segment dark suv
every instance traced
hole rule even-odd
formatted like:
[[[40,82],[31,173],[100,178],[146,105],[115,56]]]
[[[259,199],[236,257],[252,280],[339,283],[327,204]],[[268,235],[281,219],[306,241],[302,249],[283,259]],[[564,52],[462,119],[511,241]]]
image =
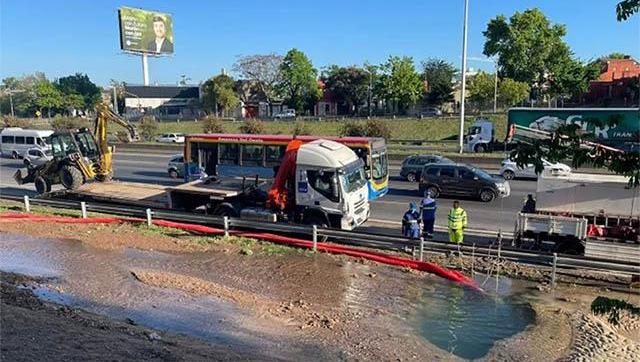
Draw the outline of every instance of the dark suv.
[[[424,167],[421,178],[419,188],[420,196],[429,191],[434,198],[440,195],[462,196],[477,197],[484,202],[489,202],[493,200],[497,197],[507,197],[510,193],[510,186],[508,182],[501,178],[494,178],[486,172],[478,168],[464,164],[432,164]]]
[[[425,165],[432,164],[445,163],[450,164],[454,164],[453,161],[445,157],[437,155],[416,155],[414,156],[410,156],[405,159],[402,164],[400,172],[400,176],[411,182],[415,182],[419,180],[421,175],[422,170]]]

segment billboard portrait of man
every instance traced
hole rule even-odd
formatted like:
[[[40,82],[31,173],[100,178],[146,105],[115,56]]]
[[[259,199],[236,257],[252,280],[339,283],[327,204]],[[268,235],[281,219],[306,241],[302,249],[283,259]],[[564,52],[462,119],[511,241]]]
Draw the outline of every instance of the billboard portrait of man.
[[[152,27],[155,37],[155,38],[148,43],[147,48],[150,52],[161,53],[173,53],[173,44],[166,36],[166,23],[164,17],[158,15],[154,15],[152,22]]]

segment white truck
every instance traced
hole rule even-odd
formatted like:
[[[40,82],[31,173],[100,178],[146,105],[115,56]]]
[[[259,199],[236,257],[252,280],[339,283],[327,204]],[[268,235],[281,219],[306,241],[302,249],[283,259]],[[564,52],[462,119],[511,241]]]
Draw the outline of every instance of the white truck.
[[[369,217],[368,189],[363,162],[354,152],[345,145],[332,141],[321,139],[304,144],[296,140],[290,142],[274,179],[260,179],[256,175],[222,178],[213,176],[172,187],[122,182],[88,183],[75,190],[64,190],[64,196],[84,200],[90,200],[156,208],[165,208],[187,211],[203,209],[209,214],[266,222],[288,222],[351,230],[364,223]]]
[[[536,196],[536,208],[534,213],[519,213],[515,223],[514,240],[518,247],[530,243],[534,246],[541,247],[545,244],[552,244],[557,251],[579,253],[589,256],[630,261],[640,261],[640,188],[628,188],[628,180],[623,176],[554,172],[547,170],[538,177]]]
[[[477,117],[473,124],[469,127],[468,131],[463,140],[463,151],[471,153],[476,152],[480,153],[490,151],[491,149],[491,144],[495,136],[495,129],[493,123],[488,118],[482,117]]]

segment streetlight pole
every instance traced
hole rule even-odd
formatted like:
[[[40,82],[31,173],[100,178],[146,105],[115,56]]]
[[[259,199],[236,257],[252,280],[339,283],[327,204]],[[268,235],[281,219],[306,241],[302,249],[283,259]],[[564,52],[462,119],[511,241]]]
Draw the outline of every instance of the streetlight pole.
[[[10,103],[11,116],[14,117],[15,117],[14,111],[14,107],[12,99],[12,92],[11,90],[7,93],[9,93]]]
[[[371,106],[372,98],[372,73],[369,69],[369,79],[368,98],[368,109],[369,119],[372,115],[372,110]]]
[[[493,112],[494,114],[497,113],[497,98],[498,80],[498,74],[497,63],[493,63],[495,64],[495,74],[494,93],[494,101]]]
[[[468,7],[468,0],[464,0],[464,11],[463,34],[462,64],[461,72],[462,70],[462,77],[460,106],[460,117],[459,140],[459,153],[463,153],[464,129],[465,105],[466,75],[467,61],[466,55],[467,51],[467,29]]]

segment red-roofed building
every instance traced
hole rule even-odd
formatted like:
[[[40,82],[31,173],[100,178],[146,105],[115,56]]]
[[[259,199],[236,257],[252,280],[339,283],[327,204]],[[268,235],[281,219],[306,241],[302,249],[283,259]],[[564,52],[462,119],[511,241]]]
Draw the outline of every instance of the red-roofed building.
[[[588,93],[584,97],[584,102],[590,105],[609,106],[631,106],[638,105],[639,90],[638,86],[640,77],[640,63],[630,57],[622,59],[607,59],[602,61],[602,72],[598,79],[590,82]]]

